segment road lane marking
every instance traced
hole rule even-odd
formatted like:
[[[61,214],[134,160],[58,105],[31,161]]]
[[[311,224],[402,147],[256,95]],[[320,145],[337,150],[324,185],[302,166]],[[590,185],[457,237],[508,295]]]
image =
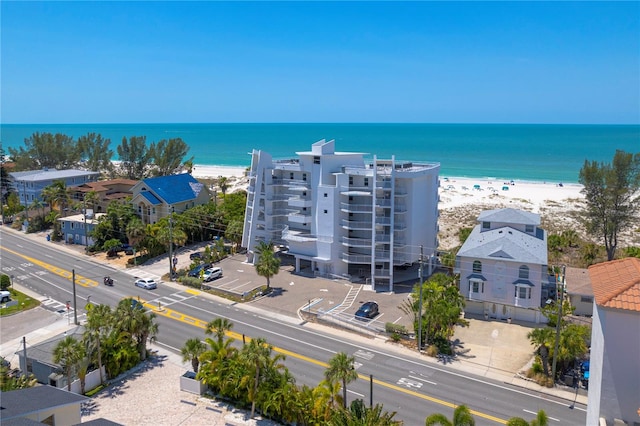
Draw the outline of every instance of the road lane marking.
[[[57,275],[67,279],[71,280],[73,273],[69,271],[50,264],[39,260],[9,249],[5,247],[0,247],[3,250],[7,251],[24,259],[29,261],[29,264],[21,264],[24,266],[32,266],[34,265],[39,266]],[[90,279],[76,273],[76,283],[84,287],[98,287],[98,282]]]
[[[437,385],[437,383],[432,381],[427,380],[419,377],[414,377],[416,376],[409,375],[409,379],[410,378],[423,382],[428,383],[433,385]]]
[[[535,416],[539,413],[525,409],[523,409],[523,411],[533,415]],[[560,420],[549,416],[547,414],[547,418],[555,421],[560,422]]]
[[[207,327],[207,322],[201,320],[168,308],[164,308],[159,312],[154,305],[141,299],[138,301],[157,315],[172,319],[204,329]],[[455,409],[457,405],[453,403],[433,397],[393,384],[381,381],[377,379],[373,379],[373,383],[390,389],[441,405]],[[327,368],[328,364],[324,362],[281,348],[271,345],[272,349],[277,352],[289,357],[308,362],[315,365]],[[470,414],[501,424],[506,424],[506,420],[481,412],[474,410],[470,410]],[[227,331],[225,335],[236,340],[249,342],[252,340],[250,336],[243,335],[239,333],[231,331]],[[358,374],[359,378],[365,381],[369,381],[371,379],[369,375],[362,374]]]

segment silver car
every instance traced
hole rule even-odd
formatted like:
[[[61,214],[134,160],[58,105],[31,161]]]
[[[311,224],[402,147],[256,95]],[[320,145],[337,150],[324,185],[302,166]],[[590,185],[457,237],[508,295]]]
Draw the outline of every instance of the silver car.
[[[157,284],[155,280],[153,279],[139,279],[135,281],[135,286],[146,289],[155,289],[157,288]]]

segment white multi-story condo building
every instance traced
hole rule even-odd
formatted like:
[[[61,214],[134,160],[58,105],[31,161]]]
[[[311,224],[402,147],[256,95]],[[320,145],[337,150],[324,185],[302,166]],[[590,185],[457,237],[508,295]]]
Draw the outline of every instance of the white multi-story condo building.
[[[248,261],[254,262],[253,250],[260,241],[271,242],[287,251],[295,260],[295,271],[328,277],[340,277],[370,283],[373,290],[393,291],[394,271],[420,261],[432,261],[437,249],[438,189],[439,163],[421,164],[373,158],[372,162],[365,162],[364,153],[335,152],[335,141],[322,140],[313,144],[310,151],[297,153],[298,158],[286,160],[275,160],[266,152],[253,150],[242,245],[248,249]]]

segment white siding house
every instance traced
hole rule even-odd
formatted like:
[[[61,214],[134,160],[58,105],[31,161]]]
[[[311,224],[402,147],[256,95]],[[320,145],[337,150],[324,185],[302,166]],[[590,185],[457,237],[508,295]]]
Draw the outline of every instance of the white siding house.
[[[424,246],[424,259],[431,259],[435,254],[437,245],[438,191],[439,163],[424,164],[376,159],[366,163],[363,153],[335,152],[335,141],[322,140],[313,144],[310,151],[297,153],[297,159],[275,160],[266,152],[253,150],[242,245],[248,249],[248,261],[253,262],[253,250],[259,241],[272,242],[286,250],[295,260],[295,271],[328,277],[341,277],[357,281],[368,281],[374,290],[393,290],[395,268],[419,261],[420,245]]]
[[[529,212],[508,208],[484,211],[478,217],[478,222],[457,254],[454,272],[460,274],[460,291],[467,299],[465,311],[497,319],[510,319],[536,322],[547,321],[540,315],[539,308],[548,298],[548,287],[554,285],[548,274],[547,257],[547,232],[540,228],[540,215]]]

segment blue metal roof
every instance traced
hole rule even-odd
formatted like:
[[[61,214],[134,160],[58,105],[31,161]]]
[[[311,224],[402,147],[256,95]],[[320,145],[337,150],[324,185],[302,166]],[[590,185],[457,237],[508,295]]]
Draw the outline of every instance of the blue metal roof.
[[[188,173],[180,174],[144,179],[143,184],[159,198],[168,204],[173,204],[193,200],[197,198],[200,192],[204,189],[204,185],[200,183]],[[150,201],[154,201],[145,195]]]
[[[143,197],[147,199],[150,203],[154,205],[158,205],[162,204],[162,201],[159,199],[152,193],[148,191],[144,191],[140,193]]]

